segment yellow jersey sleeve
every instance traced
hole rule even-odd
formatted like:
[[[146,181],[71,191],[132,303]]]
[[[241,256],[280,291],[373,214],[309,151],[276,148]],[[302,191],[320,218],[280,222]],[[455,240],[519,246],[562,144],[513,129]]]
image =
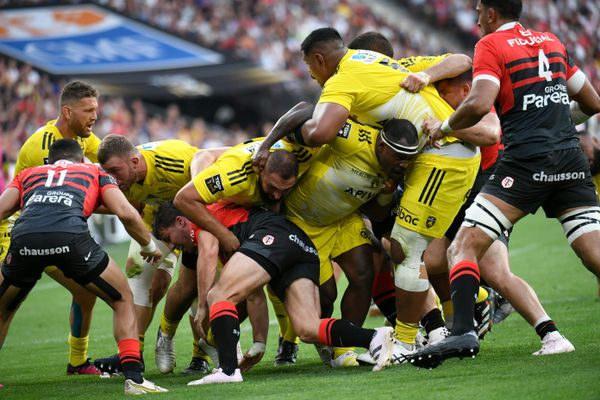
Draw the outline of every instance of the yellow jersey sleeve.
[[[101,139],[97,137],[93,132],[88,138],[82,138],[79,142],[81,147],[84,152],[85,157],[94,163],[98,163],[98,156],[97,158],[98,149],[101,143]]]
[[[451,53],[447,53],[442,55],[436,56],[414,56],[403,58],[398,60],[400,64],[411,72],[419,72],[424,70],[440,62],[447,57]]]
[[[261,142],[251,141],[233,147],[225,152],[210,166],[199,173],[193,178],[193,182],[196,189],[201,198],[206,204],[210,204],[225,198],[235,203],[248,206],[261,204],[262,200],[258,186],[258,177],[252,168],[251,156],[258,148]]]

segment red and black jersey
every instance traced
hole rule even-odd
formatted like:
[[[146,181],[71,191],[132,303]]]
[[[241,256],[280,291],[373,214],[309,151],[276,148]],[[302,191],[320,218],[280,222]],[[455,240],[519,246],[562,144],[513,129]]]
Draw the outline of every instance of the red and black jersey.
[[[563,149],[577,147],[578,143],[575,137],[575,129],[571,120],[569,106],[568,85],[581,80],[583,76],[557,37],[551,33],[531,31],[518,23],[510,23],[504,25],[497,31],[483,37],[476,45],[474,58],[473,71],[474,80],[487,79],[497,83],[500,88],[495,105],[501,122],[507,154],[517,157],[527,157],[537,154]]]
[[[485,171],[492,167],[496,164],[500,157],[504,149],[504,145],[502,141],[502,132],[500,133],[501,137],[497,144],[488,146],[484,146],[480,147],[481,155],[481,160],[480,164],[481,168],[481,171]],[[491,112],[496,112],[495,106],[494,108],[493,106]]]
[[[88,231],[87,219],[101,203],[101,193],[108,188],[117,188],[115,180],[109,175],[94,164],[73,163],[65,160],[60,160],[54,164],[34,167],[26,169],[16,176],[10,186],[18,189],[21,194],[21,206],[22,212],[11,233],[14,238],[22,234],[54,232],[80,233]]]
[[[286,219],[281,215],[259,207],[247,207],[222,200],[205,206],[208,210],[219,222],[233,233],[238,239],[242,243],[252,235],[256,231],[258,227],[273,218],[277,218]],[[192,223],[192,239],[195,246],[197,246],[197,241],[198,235],[201,229]]]

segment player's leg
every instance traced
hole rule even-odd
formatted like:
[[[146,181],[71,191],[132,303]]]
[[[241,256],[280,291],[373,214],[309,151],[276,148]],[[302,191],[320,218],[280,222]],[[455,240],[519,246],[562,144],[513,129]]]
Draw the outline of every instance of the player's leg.
[[[5,267],[2,265],[2,271],[0,274],[0,349],[2,348],[12,320],[18,309],[29,293],[35,285],[35,280],[32,282],[19,282],[5,276]]]
[[[160,317],[160,324],[158,329],[157,338],[155,349],[155,358],[156,364],[160,372],[165,374],[172,372],[176,364],[175,358],[174,341],[174,337],[179,323],[189,309],[197,295],[197,280],[195,268],[188,268],[186,263],[182,263],[177,280],[168,291],[163,311]]]
[[[97,375],[101,373],[90,361],[88,357],[88,351],[89,335],[93,310],[96,300],[96,296],[70,279],[64,276],[63,272],[54,266],[50,266],[45,269],[46,274],[66,288],[72,295],[72,299],[71,310],[69,320],[70,324],[69,343],[69,362],[67,366],[67,374],[88,374]]]
[[[534,327],[542,342],[542,349],[533,355],[542,355],[569,352],[574,350],[572,344],[560,334],[555,323],[548,315],[541,304],[533,288],[525,281],[512,273],[509,266],[508,249],[502,241],[496,240],[488,249],[479,263],[482,278],[486,280],[492,288],[509,301],[528,323]],[[558,340],[551,349],[544,345],[544,338],[549,334]]]
[[[113,333],[118,346],[121,366],[125,379],[125,394],[140,394],[165,392],[168,391],[143,378],[140,348],[137,336],[137,326],[134,312],[133,297],[125,276],[116,263],[104,253],[104,257],[87,274],[74,278],[87,289],[105,301],[113,310]],[[100,251],[94,253],[104,252]]]
[[[450,275],[450,282],[453,295],[452,299],[455,313],[452,335],[438,343],[414,354],[409,358],[415,366],[436,367],[445,359],[451,357],[460,357],[477,354],[479,345],[473,322],[475,300],[479,289],[480,272],[477,261],[502,232],[510,229],[514,223],[524,216],[525,212],[492,195],[480,193],[476,198],[474,203],[467,211],[463,225],[448,250],[448,261],[451,266]]]
[[[154,239],[165,258],[156,264],[146,263],[139,254],[140,248],[138,243],[132,240],[130,245],[126,262],[126,270],[128,278],[128,283],[132,290],[135,307],[135,313],[138,326],[138,335],[141,345],[141,351],[143,352],[145,333],[152,320],[155,308],[166,292],[171,280],[177,260],[177,256],[171,252],[165,243],[156,239]]]
[[[195,381],[189,382],[188,385],[198,385],[214,383],[226,383],[241,382],[243,378],[239,369],[236,349],[240,333],[239,321],[236,304],[248,297],[251,293],[271,280],[271,276],[257,261],[245,254],[238,252],[231,257],[223,268],[220,278],[211,289],[208,294],[208,299],[210,325],[216,342],[219,361],[219,368],[216,373]]]
[[[373,370],[379,370],[389,364],[392,350],[393,336],[393,328],[364,329],[344,319],[320,318],[318,293],[318,289],[314,282],[306,278],[301,278],[293,281],[285,291],[285,306],[302,341],[309,343],[318,343],[328,346],[338,347],[348,345],[362,347],[369,349],[376,364]]]

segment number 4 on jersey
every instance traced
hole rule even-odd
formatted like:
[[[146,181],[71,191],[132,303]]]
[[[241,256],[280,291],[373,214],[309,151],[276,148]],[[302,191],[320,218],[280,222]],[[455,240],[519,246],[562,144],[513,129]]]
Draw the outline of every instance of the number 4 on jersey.
[[[541,77],[546,79],[546,81],[551,81],[552,79],[552,71],[550,70],[550,66],[549,61],[544,52],[541,48],[539,51],[538,58],[539,62],[538,69],[538,75]]]

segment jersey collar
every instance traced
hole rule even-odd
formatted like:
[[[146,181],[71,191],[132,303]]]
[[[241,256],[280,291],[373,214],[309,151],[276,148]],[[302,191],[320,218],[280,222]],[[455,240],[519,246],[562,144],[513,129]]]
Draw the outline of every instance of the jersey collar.
[[[513,29],[517,24],[521,26],[521,24],[517,21],[513,21],[504,24],[497,29],[496,32],[508,30]]]

